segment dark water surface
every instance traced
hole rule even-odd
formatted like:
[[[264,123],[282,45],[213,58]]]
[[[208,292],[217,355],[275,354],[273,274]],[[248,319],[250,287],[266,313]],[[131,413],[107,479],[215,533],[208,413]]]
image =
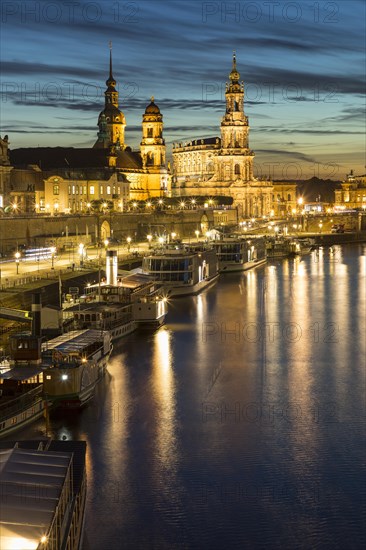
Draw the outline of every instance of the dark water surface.
[[[365,546],[365,390],[366,246],[337,247],[332,255],[328,249],[299,259],[278,261],[244,274],[226,274],[215,286],[198,296],[172,301],[166,325],[155,332],[137,332],[116,345],[106,378],[100,383],[94,403],[79,413],[52,419],[50,435],[56,438],[85,439],[88,445],[87,467],[88,481],[85,549],[294,549],[301,548],[357,549]],[[19,434],[23,438],[45,434],[42,421]]]

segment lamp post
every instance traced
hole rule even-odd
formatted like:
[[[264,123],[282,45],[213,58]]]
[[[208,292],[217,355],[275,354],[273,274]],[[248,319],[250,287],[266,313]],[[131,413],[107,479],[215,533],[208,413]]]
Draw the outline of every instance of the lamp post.
[[[176,237],[176,233],[174,232],[172,232],[171,235],[172,240],[174,241]]]
[[[130,236],[129,236],[126,238],[127,244],[128,253],[130,251],[131,241],[132,240]]]
[[[197,241],[198,241],[199,235],[199,230],[195,230],[195,233]]]
[[[21,255],[19,251],[17,251],[14,256],[15,256],[16,268],[16,273],[18,276],[19,272],[19,265],[20,257]]]
[[[147,235],[148,244],[148,248],[151,249],[151,245],[152,235],[150,234]]]
[[[54,260],[56,249],[56,247],[52,246],[50,250],[51,254],[51,268],[53,271],[54,267]]]

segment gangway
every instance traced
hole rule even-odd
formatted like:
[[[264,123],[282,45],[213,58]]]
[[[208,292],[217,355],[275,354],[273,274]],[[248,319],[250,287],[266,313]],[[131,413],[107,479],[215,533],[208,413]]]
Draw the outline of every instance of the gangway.
[[[30,311],[28,311],[16,309],[4,307],[0,307],[0,318],[17,321],[30,322],[32,322],[32,315]]]

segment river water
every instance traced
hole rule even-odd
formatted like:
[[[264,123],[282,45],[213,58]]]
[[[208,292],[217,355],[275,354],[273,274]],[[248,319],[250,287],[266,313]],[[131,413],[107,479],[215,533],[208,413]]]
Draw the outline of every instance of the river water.
[[[303,258],[277,261],[243,274],[225,274],[215,286],[196,296],[172,301],[166,325],[155,332],[136,332],[116,345],[105,379],[99,384],[94,402],[78,414],[52,417],[49,435],[55,438],[85,439],[88,445],[87,464],[88,486],[84,550],[145,549],[357,549],[365,546],[365,391],[366,245],[354,245],[321,250]],[[45,434],[42,420],[19,434],[19,438],[35,438]]]

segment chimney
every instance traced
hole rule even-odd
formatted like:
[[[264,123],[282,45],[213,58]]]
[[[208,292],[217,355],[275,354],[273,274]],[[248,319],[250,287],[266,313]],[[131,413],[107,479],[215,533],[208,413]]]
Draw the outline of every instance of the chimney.
[[[38,292],[33,294],[32,311],[32,336],[39,337],[41,336],[41,294]]]
[[[106,257],[106,276],[107,282],[106,280],[107,285],[112,285],[117,286],[118,263],[117,250],[107,250]]]

